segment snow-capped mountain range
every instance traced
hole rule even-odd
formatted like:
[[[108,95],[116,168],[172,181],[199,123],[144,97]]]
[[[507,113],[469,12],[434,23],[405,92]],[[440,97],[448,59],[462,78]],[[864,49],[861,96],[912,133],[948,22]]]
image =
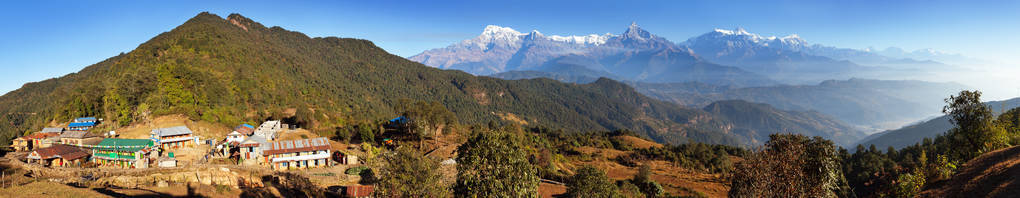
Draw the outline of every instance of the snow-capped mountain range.
[[[617,35],[609,33],[583,36],[545,36],[537,31],[522,33],[509,28],[490,25],[478,36],[444,48],[429,50],[408,59],[436,67],[446,69],[456,69],[479,75],[487,75],[510,71],[534,71],[561,72],[573,75],[580,74],[612,74],[621,80],[633,80],[653,82],[675,82],[698,81],[720,84],[755,85],[775,83],[763,76],[745,71],[735,67],[718,65],[702,60],[685,47],[653,34],[633,23],[621,34]]]
[[[752,33],[742,28],[728,29],[715,29],[681,42],[674,42],[654,34],[632,23],[620,34],[607,33],[582,36],[546,36],[536,31],[524,33],[506,27],[488,26],[479,36],[442,48],[428,50],[408,58],[433,67],[462,70],[477,75],[486,75],[507,79],[519,79],[543,77],[580,83],[586,83],[603,76],[642,85],[639,90],[644,94],[688,105],[690,101],[699,101],[698,97],[717,98],[723,91],[734,99],[763,102],[789,110],[817,110],[868,129],[883,128],[891,123],[928,116],[918,109],[931,109],[928,101],[921,102],[913,98],[888,93],[910,93],[945,95],[945,90],[960,90],[953,86],[917,81],[918,86],[890,85],[879,83],[828,85],[834,79],[852,79],[856,78],[893,80],[916,79],[948,66],[934,60],[943,57],[934,52],[928,59],[916,59],[922,53],[898,52],[894,49],[881,50],[841,48],[812,43],[796,34],[781,36],[766,36]],[[711,92],[698,96],[705,87],[721,87],[721,92]],[[882,92],[882,97],[861,97],[856,94]],[[810,104],[810,108],[798,109],[786,104]],[[860,104],[854,107],[839,106],[845,103]],[[689,86],[692,82],[706,85]]]
[[[524,34],[511,28],[492,25],[486,26],[479,36],[442,48],[428,50],[408,58],[436,68],[461,70],[478,75],[487,75],[510,71],[538,71],[549,70],[562,71],[562,68],[548,68],[566,63],[595,71],[613,74],[626,80],[664,82],[682,82],[696,80],[720,83],[735,83],[739,85],[753,85],[742,79],[710,79],[715,77],[724,78],[740,78],[756,75],[771,78],[773,82],[750,77],[751,81],[763,83],[811,84],[830,79],[845,79],[853,77],[880,78],[884,75],[891,75],[878,70],[904,70],[920,68],[943,68],[948,66],[934,61],[912,59],[921,56],[914,53],[895,53],[891,49],[882,54],[868,48],[863,50],[834,47],[811,43],[795,34],[784,36],[764,36],[739,28],[731,30],[719,29],[676,43],[651,33],[633,23],[621,34],[617,35],[612,33],[562,36],[558,35],[546,36],[535,30]],[[695,70],[712,77],[692,76],[676,72],[692,70],[696,64],[711,67]],[[681,76],[668,78],[663,72]],[[933,59],[940,56],[927,56]],[[724,71],[725,75],[717,73]]]
[[[562,36],[558,35],[546,36],[535,30],[528,33],[522,33],[511,28],[492,25],[488,25],[479,36],[452,45],[445,48],[433,49],[408,58],[431,66],[446,69],[459,69],[478,75],[485,75],[507,71],[528,69],[539,65],[552,58],[570,54],[583,54],[591,52],[595,48],[626,48],[643,49],[673,47],[674,43],[643,30],[634,23],[621,35],[615,35],[611,33],[583,35],[572,35]]]
[[[575,35],[563,36],[558,35],[546,36],[541,33],[537,30],[533,30],[528,33],[523,33],[508,27],[504,27],[493,25],[488,25],[478,37],[468,40],[462,41],[459,45],[463,46],[470,45],[485,49],[489,47],[509,47],[520,46],[526,40],[542,39],[567,44],[572,44],[586,46],[597,46],[605,43],[611,37],[615,36],[610,33],[606,33],[602,35],[593,34],[582,36]]]
[[[767,37],[756,34],[749,33],[744,29],[739,27],[734,30],[716,29],[699,37],[693,38],[684,43],[687,45],[696,45],[699,41],[704,42],[710,40],[742,41],[745,41],[750,44],[765,47],[771,47],[795,51],[802,49],[808,46],[807,42],[796,34],[792,34],[787,36],[781,37],[771,36]]]

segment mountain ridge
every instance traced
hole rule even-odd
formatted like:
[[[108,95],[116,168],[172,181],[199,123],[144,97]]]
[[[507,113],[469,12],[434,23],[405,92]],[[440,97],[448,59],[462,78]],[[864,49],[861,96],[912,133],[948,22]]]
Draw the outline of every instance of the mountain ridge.
[[[720,65],[705,61],[685,47],[676,44],[641,28],[633,22],[621,35],[615,35],[608,33],[601,36],[593,44],[579,44],[555,41],[541,35],[536,31],[527,34],[514,31],[508,28],[502,30],[512,36],[497,40],[491,40],[490,31],[485,31],[479,36],[459,42],[443,48],[427,50],[408,59],[438,68],[462,70],[477,75],[490,75],[501,72],[534,70],[541,71],[549,65],[567,60],[574,61],[570,64],[586,66],[588,70],[593,70],[611,73],[619,80],[632,80],[656,82],[672,82],[703,81],[709,83],[747,85],[776,84],[773,80],[757,74],[745,71],[737,67]],[[587,76],[591,79],[605,76]]]
[[[442,103],[464,122],[476,124],[503,120],[500,115],[513,114],[521,119],[553,128],[569,128],[581,131],[604,131],[628,129],[660,142],[676,144],[694,141],[717,144],[747,145],[725,130],[729,124],[715,119],[699,109],[689,109],[641,95],[625,84],[604,78],[589,84],[578,85],[543,79],[509,81],[487,77],[477,77],[464,72],[436,69],[390,54],[367,40],[329,37],[311,37],[276,26],[268,27],[238,14],[232,14],[225,18],[204,12],[171,30],[160,34],[129,52],[115,56],[65,76],[33,83],[0,97],[0,114],[12,116],[0,117],[0,121],[13,124],[0,126],[0,143],[7,143],[15,137],[57,121],[83,116],[94,116],[106,119],[96,130],[105,130],[144,121],[147,117],[169,114],[183,114],[194,120],[204,120],[229,126],[246,122],[253,123],[268,119],[289,118],[281,112],[287,109],[297,109],[291,123],[317,132],[328,133],[338,127],[368,121],[383,120],[398,115],[396,107],[402,98]]]

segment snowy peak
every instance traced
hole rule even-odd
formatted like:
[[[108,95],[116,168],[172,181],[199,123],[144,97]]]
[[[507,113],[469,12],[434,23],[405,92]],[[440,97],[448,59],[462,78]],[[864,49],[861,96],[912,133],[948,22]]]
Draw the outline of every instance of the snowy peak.
[[[532,30],[532,32],[525,34],[523,39],[529,41],[543,40],[547,38],[537,30]]]
[[[635,40],[642,41],[649,39],[653,37],[649,32],[642,29],[635,23],[637,22],[632,22],[628,29],[623,33],[622,38]]]
[[[766,37],[758,34],[751,33],[740,27],[735,28],[737,29],[731,30],[717,28],[710,32],[688,40],[684,44],[690,45],[694,45],[700,42],[718,42],[720,41],[728,43],[742,43],[747,45],[768,47],[789,48],[800,48],[808,46],[809,44],[797,34],[793,34],[782,37],[770,36]]]
[[[610,38],[615,36],[608,33],[601,35],[593,34],[581,36],[576,35],[562,36],[556,35],[546,36],[537,30],[533,30],[528,33],[523,33],[508,27],[504,27],[495,25],[487,25],[479,36],[473,39],[463,41],[461,45],[477,46],[483,49],[488,49],[494,46],[512,47],[516,46],[520,46],[527,41],[531,42],[535,41],[544,40],[574,45],[581,45],[586,46],[590,45],[597,46],[605,43]]]
[[[741,27],[739,27],[735,30],[730,30],[715,28],[713,32],[717,34],[726,35],[753,35],[749,33],[746,30]]]
[[[508,27],[503,27],[495,25],[487,25],[483,31],[484,32],[480,35],[483,36],[493,37],[502,36],[515,36],[522,35],[522,33]]]
[[[615,35],[608,33],[602,35],[592,34],[584,36],[570,35],[572,36],[563,36],[555,35],[547,37],[549,39],[553,41],[569,43],[576,44],[588,44],[597,46],[603,44],[610,38],[615,37]]]
[[[521,38],[524,34],[515,30],[511,28],[498,26],[494,25],[488,25],[483,31],[481,35],[473,39],[462,42],[468,45],[472,45],[480,47],[484,49],[488,49],[494,46],[501,46],[506,47],[513,46],[517,45]]]
[[[641,28],[636,23],[632,22],[630,26],[620,36],[611,38],[608,45],[622,49],[655,49],[672,48],[676,47],[676,44],[666,39],[653,34]]]

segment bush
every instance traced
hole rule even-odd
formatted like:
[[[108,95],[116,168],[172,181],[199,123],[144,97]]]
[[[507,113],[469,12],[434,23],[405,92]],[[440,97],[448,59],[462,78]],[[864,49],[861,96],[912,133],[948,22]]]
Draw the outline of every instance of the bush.
[[[445,197],[450,196],[449,188],[442,182],[443,175],[439,170],[440,166],[440,162],[433,158],[425,156],[422,153],[408,147],[399,147],[395,153],[390,153],[385,156],[386,166],[380,170],[381,175],[379,183],[377,187],[381,197]]]
[[[567,187],[567,196],[572,197],[583,197],[606,198],[616,197],[619,196],[615,185],[612,184],[604,171],[598,169],[590,166],[586,166],[577,170],[573,177],[571,177]]]
[[[539,180],[537,173],[537,169],[528,159],[528,154],[521,138],[513,133],[499,130],[495,131],[476,131],[474,136],[457,148],[457,182],[454,188],[458,196],[471,197],[519,197],[532,196],[536,194]]]
[[[634,198],[641,197],[646,197],[646,195],[642,192],[641,188],[636,185],[633,183],[627,180],[623,180],[618,182],[617,181],[620,194],[624,197]]]
[[[360,175],[363,171],[371,169],[369,167],[365,166],[357,166],[359,167],[354,167],[350,168],[345,171],[345,174],[352,175]]]

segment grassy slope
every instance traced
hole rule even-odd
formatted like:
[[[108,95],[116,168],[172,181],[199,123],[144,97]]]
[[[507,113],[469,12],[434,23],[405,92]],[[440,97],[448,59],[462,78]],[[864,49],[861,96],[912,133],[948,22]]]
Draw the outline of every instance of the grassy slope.
[[[968,162],[961,167],[958,173],[946,180],[942,180],[926,186],[925,190],[922,192],[921,197],[1016,197],[1020,191],[1020,157],[1020,146],[1015,146],[986,153]]]

